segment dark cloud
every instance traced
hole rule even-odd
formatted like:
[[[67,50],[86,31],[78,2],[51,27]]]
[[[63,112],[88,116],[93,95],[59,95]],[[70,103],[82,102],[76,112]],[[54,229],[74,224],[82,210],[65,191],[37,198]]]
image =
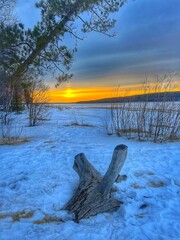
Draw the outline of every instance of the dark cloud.
[[[87,38],[83,42],[79,44],[79,49],[73,69],[76,78],[80,80],[97,78],[107,76],[113,74],[149,74],[176,71],[180,71],[180,0],[137,0],[135,1],[129,1],[129,3],[124,6],[116,16],[118,20],[116,26],[117,37],[114,39],[94,33],[89,34]]]
[[[161,73],[175,71],[180,73],[180,0],[129,0],[115,16],[117,20],[116,26],[114,31],[118,34],[115,38],[108,38],[108,37],[98,33],[89,33],[84,41],[78,43],[78,52],[76,55],[72,70],[74,74],[73,82],[92,81],[103,81],[104,78],[112,76],[121,76],[128,75],[133,76]],[[24,22],[26,27],[32,27],[39,18],[38,10],[35,10],[34,6],[35,0],[18,0],[17,13]],[[73,45],[71,39],[69,39],[69,45]],[[133,78],[137,81],[136,77]]]

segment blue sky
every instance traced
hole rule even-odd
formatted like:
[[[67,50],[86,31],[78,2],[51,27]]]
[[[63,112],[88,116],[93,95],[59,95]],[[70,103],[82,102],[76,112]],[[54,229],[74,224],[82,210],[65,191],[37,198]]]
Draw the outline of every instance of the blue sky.
[[[118,84],[123,85],[139,84],[147,76],[153,77],[157,74],[163,74],[169,72],[180,72],[180,0],[129,0],[120,10],[116,15],[117,22],[114,30],[116,33],[116,38],[110,38],[98,33],[88,33],[83,41],[78,41],[78,50],[71,70],[74,74],[74,78],[70,82],[72,86],[90,86],[93,84],[100,86],[113,86]],[[38,10],[34,6],[35,0],[17,0],[17,14],[20,20],[23,21],[26,27],[31,27],[36,23],[39,18]],[[54,79],[47,78],[54,84]]]

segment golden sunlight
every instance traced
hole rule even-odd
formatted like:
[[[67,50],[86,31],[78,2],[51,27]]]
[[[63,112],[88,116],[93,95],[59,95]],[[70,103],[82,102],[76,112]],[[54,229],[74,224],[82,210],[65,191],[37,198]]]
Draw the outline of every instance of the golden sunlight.
[[[64,94],[64,97],[68,98],[72,98],[76,95],[74,94],[72,89],[67,89]]]
[[[119,97],[129,96],[134,95],[143,94],[146,92],[143,92],[142,84],[138,84],[136,85],[124,86],[120,88],[116,87],[102,87],[72,88],[52,89],[49,92],[49,102],[66,103],[82,101],[88,101],[106,98]],[[171,90],[174,91],[179,91],[180,87],[178,86]]]

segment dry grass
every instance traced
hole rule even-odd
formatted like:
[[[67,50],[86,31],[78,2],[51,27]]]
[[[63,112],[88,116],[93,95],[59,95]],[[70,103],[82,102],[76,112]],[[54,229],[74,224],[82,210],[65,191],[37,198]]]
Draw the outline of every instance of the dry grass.
[[[45,215],[43,219],[39,220],[36,220],[32,223],[37,224],[43,224],[56,222],[57,223],[63,222],[63,220],[57,217],[53,217],[51,216]]]
[[[20,221],[23,217],[23,219],[26,218],[26,219],[29,218],[33,217],[34,213],[34,211],[27,212],[24,210],[21,211],[13,213],[10,213],[0,214],[0,219],[6,219],[4,218],[11,217],[13,221],[14,222]]]
[[[0,141],[0,145],[18,145],[29,142],[31,139],[26,137],[19,138],[13,137],[9,137],[11,138],[2,138]]]
[[[160,181],[156,182],[149,182],[149,186],[153,188],[156,188],[165,187],[166,185],[164,182]]]
[[[152,176],[155,174],[153,172],[149,171],[147,172],[136,172],[135,171],[134,176],[138,178],[141,177]]]
[[[65,125],[63,126],[72,126],[85,127],[93,127],[95,126],[87,123],[81,123],[73,122],[73,123]]]
[[[145,187],[138,185],[140,184],[134,183],[130,186],[136,189],[141,189]]]
[[[31,211],[27,212],[24,210],[17,212],[13,212],[0,214],[0,220],[2,220],[8,217],[11,217],[13,222],[18,222],[22,219],[28,219],[33,217],[35,212],[36,211]],[[34,224],[39,224],[54,223],[58,223],[65,222],[62,219],[57,217],[51,216],[48,215],[43,213],[44,215],[44,217],[42,219],[33,221]]]

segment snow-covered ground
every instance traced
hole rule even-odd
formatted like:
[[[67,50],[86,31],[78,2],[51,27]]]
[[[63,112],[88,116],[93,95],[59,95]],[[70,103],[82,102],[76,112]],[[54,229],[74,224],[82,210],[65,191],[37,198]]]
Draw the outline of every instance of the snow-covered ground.
[[[45,121],[42,125],[34,127],[27,127],[27,120],[24,115],[17,116],[24,120],[24,135],[31,138],[29,142],[14,146],[0,145],[0,240],[82,240],[86,239],[99,240],[105,239],[118,240],[180,240],[180,143],[155,144],[148,142],[139,142],[127,140],[113,135],[108,136],[102,126],[104,109],[79,108],[66,109],[61,112],[57,107],[51,110],[51,120]],[[127,180],[116,184],[118,190],[115,194],[116,198],[124,202],[117,212],[109,213],[104,213],[76,223],[72,220],[73,217],[61,209],[72,196],[78,184],[78,176],[72,167],[75,155],[81,152],[85,153],[88,159],[103,175],[106,171],[111,159],[114,148],[119,144],[126,144],[128,148],[128,156],[121,173],[127,175]],[[93,126],[70,126],[75,121],[81,124],[89,124]],[[65,222],[57,222],[62,218]]]

